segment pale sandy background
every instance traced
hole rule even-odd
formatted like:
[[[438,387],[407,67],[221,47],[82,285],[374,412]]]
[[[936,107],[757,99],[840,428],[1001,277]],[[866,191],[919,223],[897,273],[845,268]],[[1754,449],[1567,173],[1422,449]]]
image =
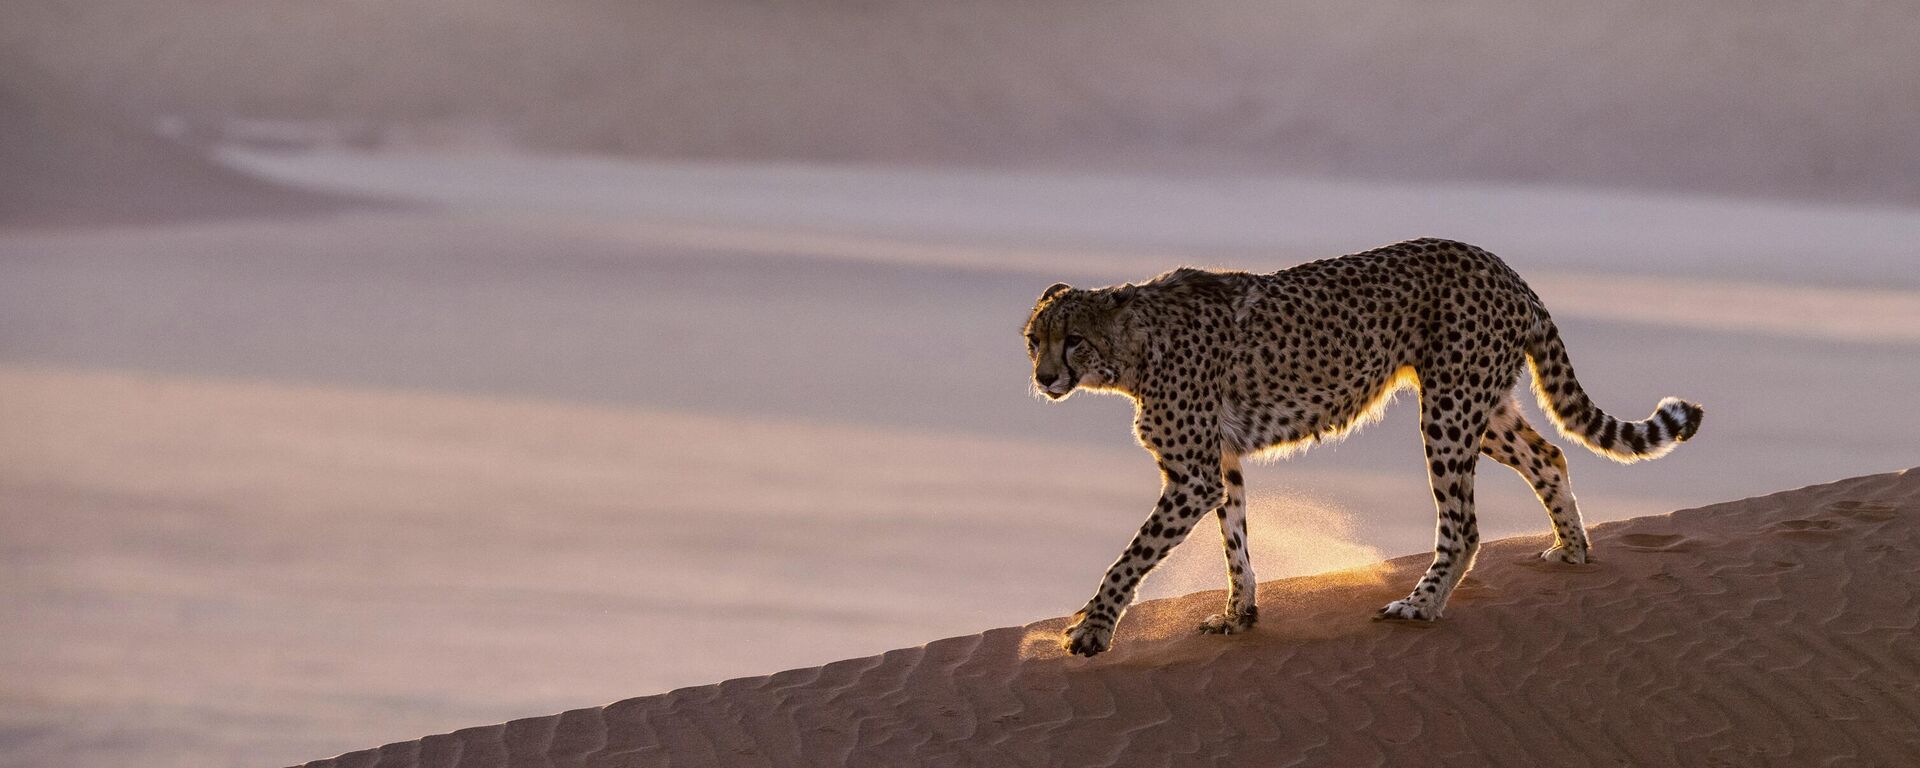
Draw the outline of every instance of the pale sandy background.
[[[1088,285],[1143,278],[1180,262],[1265,270],[1419,235],[1451,236],[1492,248],[1529,277],[1561,320],[1586,389],[1615,414],[1638,417],[1664,394],[1698,399],[1711,413],[1699,440],[1660,462],[1625,468],[1575,454],[1572,471],[1589,519],[1619,519],[1920,463],[1911,385],[1920,365],[1920,226],[1913,132],[1920,62],[1898,34],[1916,19],[1902,6],[1571,3],[1385,7],[1357,14],[1248,4],[902,3],[135,2],[11,3],[0,29],[0,635],[0,764],[274,766],[428,733],[887,650],[1072,611],[1150,506],[1156,481],[1118,399],[1033,400],[1017,330],[1036,293],[1057,278]],[[1432,518],[1409,407],[1347,442],[1252,472],[1257,565],[1264,578],[1358,564],[1429,547]],[[1488,535],[1541,531],[1545,518],[1519,481],[1491,467],[1480,487]],[[1166,596],[1219,586],[1215,535],[1203,530],[1147,588]]]

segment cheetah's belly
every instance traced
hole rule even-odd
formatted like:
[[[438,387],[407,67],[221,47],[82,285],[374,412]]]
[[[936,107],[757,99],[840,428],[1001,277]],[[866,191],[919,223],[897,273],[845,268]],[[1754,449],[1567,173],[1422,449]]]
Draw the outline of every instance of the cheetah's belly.
[[[1359,386],[1331,388],[1320,392],[1322,402],[1314,403],[1310,392],[1304,397],[1294,397],[1262,392],[1230,392],[1221,406],[1219,423],[1224,447],[1237,454],[1259,458],[1281,458],[1318,441],[1339,439],[1362,426],[1377,421],[1399,390],[1417,387],[1418,378],[1412,366],[1402,366],[1381,379],[1354,383]]]

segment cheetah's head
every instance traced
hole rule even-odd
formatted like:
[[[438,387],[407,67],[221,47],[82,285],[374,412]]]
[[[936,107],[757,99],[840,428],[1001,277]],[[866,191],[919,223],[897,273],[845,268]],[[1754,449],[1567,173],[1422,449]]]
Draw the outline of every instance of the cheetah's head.
[[[1101,390],[1118,388],[1128,354],[1120,342],[1116,317],[1132,297],[1134,289],[1130,286],[1089,290],[1075,289],[1064,283],[1055,283],[1042,294],[1024,328],[1029,354],[1034,366],[1033,383],[1039,393],[1052,400],[1064,399],[1078,388]]]

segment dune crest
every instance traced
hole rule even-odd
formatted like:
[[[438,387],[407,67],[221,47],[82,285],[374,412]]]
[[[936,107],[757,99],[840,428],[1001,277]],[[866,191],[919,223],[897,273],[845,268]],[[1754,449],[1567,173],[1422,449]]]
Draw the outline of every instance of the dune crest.
[[[873,657],[727,682],[348,753],[310,766],[600,766],[1380,764],[1723,765],[1906,764],[1920,741],[1920,574],[1910,553],[1920,547],[1920,471],[1906,470],[1593,527],[1598,562],[1583,566],[1548,566],[1533,558],[1546,536],[1491,542],[1442,623],[1430,626],[1370,622],[1371,609],[1397,595],[1425,563],[1423,555],[1399,558],[1365,569],[1263,583],[1263,625],[1253,634],[1226,638],[1194,635],[1190,627],[1218,606],[1218,591],[1142,603],[1129,612],[1113,652],[1091,660],[1064,657],[1055,643],[1063,618],[938,641]]]

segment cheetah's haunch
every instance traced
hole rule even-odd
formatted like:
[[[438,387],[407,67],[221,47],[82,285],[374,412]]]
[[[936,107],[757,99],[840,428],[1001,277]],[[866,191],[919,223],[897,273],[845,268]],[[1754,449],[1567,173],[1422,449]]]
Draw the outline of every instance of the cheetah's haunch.
[[[1088,657],[1108,649],[1115,627],[1144,576],[1210,511],[1220,520],[1231,584],[1225,611],[1204,621],[1202,632],[1245,632],[1257,622],[1254,573],[1249,562],[1240,457],[1287,451],[1342,435],[1376,417],[1394,392],[1404,386],[1418,387],[1428,468],[1438,513],[1435,557],[1411,594],[1382,608],[1376,618],[1436,620],[1479,549],[1473,501],[1475,464],[1482,453],[1514,469],[1531,483],[1554,525],[1555,545],[1540,556],[1553,562],[1584,563],[1590,551],[1561,452],[1527,424],[1511,392],[1524,362],[1531,367],[1538,402],[1560,433],[1602,455],[1624,462],[1659,457],[1697,433],[1704,411],[1696,404],[1668,397],[1646,420],[1623,422],[1601,411],[1581,389],[1555,325],[1537,296],[1506,264],[1480,248],[1450,241],[1422,239],[1266,274],[1179,269],[1142,283],[1083,291],[1059,283],[1044,291],[1025,327],[1036,387],[1052,400],[1082,389],[1121,393],[1136,401],[1135,435],[1160,466],[1164,488],[1153,512],[1066,631],[1065,647]]]

